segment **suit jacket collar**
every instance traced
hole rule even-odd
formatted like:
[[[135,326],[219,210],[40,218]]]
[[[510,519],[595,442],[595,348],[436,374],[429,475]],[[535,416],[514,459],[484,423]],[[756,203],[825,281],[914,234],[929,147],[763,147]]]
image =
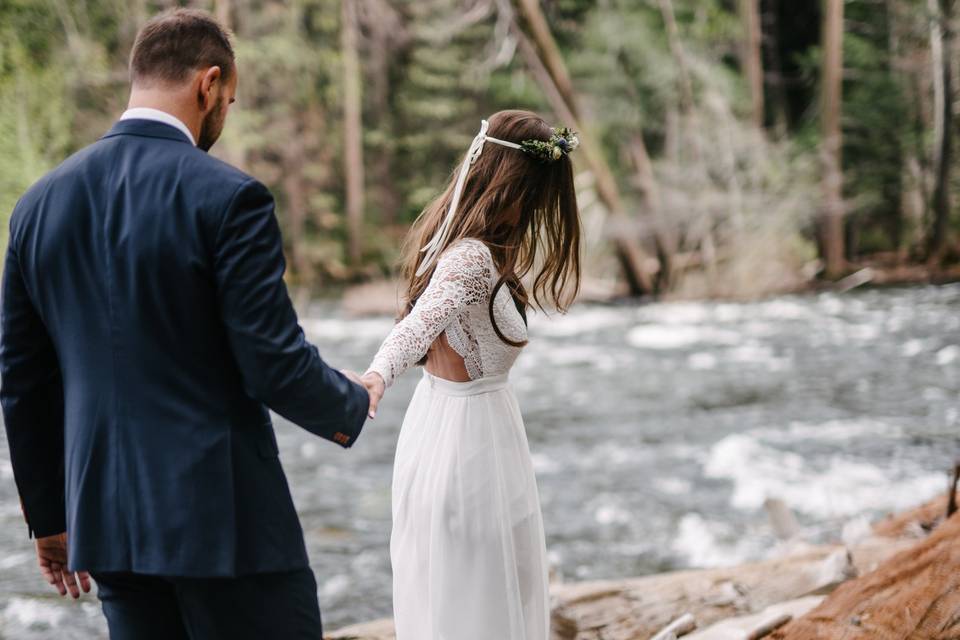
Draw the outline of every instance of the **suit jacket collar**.
[[[193,146],[190,140],[179,130],[175,127],[158,121],[135,118],[117,121],[103,139],[121,135],[131,135],[145,137],[167,139],[182,142]]]

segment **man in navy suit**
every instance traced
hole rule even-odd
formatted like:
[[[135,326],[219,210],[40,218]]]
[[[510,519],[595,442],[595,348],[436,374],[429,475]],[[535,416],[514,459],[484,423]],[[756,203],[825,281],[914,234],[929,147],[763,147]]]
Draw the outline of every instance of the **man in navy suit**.
[[[239,79],[229,36],[208,13],[179,9],[151,20],[139,34],[131,55],[131,107],[106,135],[39,180],[20,200],[12,215],[3,279],[0,395],[15,478],[30,533],[36,540],[42,573],[62,594],[88,591],[93,577],[113,639],[321,638],[321,626],[315,580],[309,568],[302,532],[281,465],[268,409],[343,447],[352,446],[377,396],[358,384],[355,375],[330,369],[302,333],[282,278],[285,266],[272,196],[261,183],[206,153],[219,136]]]

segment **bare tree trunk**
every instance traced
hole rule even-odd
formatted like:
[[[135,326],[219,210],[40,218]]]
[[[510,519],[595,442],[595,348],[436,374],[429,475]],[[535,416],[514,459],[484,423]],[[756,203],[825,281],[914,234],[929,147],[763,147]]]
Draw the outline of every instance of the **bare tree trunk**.
[[[300,283],[309,284],[312,278],[312,269],[304,245],[304,230],[307,217],[307,189],[303,174],[305,158],[303,140],[296,124],[290,139],[285,146],[282,160],[283,172],[282,186],[286,202],[286,217],[288,224],[291,258],[294,274]]]
[[[395,179],[395,133],[393,113],[391,106],[391,71],[400,51],[408,46],[410,39],[403,17],[387,0],[364,0],[357,3],[359,28],[366,36],[366,74],[369,79],[369,103],[371,110],[370,118],[379,132],[380,144],[370,162],[372,173],[372,188],[379,216],[377,221],[389,225],[396,224],[402,199]]]
[[[764,81],[762,57],[762,28],[759,9],[759,0],[739,0],[741,17],[744,31],[744,37],[742,43],[742,64],[750,87],[753,121],[758,128],[763,128],[765,123],[764,88]]]
[[[931,40],[934,62],[934,84],[937,89],[936,104],[937,113],[935,131],[936,136],[935,163],[936,178],[933,197],[933,222],[928,249],[929,260],[934,263],[940,262],[946,249],[951,205],[950,200],[950,182],[952,158],[953,120],[953,103],[955,99],[952,74],[953,44],[954,36],[952,23],[955,1],[951,0],[929,0],[929,4],[935,18],[931,31]]]
[[[598,197],[602,201],[610,216],[614,246],[632,295],[640,295],[653,292],[652,279],[645,266],[646,256],[631,233],[631,223],[625,214],[616,180],[604,156],[603,151],[581,117],[575,92],[564,62],[544,16],[536,0],[515,0],[519,10],[537,43],[536,48],[519,28],[515,29],[521,54],[534,77],[543,90],[552,107],[559,117],[571,123],[580,132],[581,150],[594,175]]]
[[[357,27],[354,0],[342,0],[341,41],[344,79],[343,88],[344,137],[344,171],[346,182],[346,206],[348,249],[348,258],[351,265],[355,267],[359,266],[362,255],[361,235],[362,231],[364,203],[364,180],[362,134],[362,114],[360,69],[357,48]]]
[[[672,0],[659,0],[659,5],[667,36],[668,45],[677,68],[677,79],[679,90],[679,115],[674,115],[668,112],[668,151],[671,155],[671,162],[678,165],[685,161],[680,157],[685,150],[690,152],[690,169],[707,174],[708,170],[704,163],[704,153],[702,145],[702,136],[695,133],[700,127],[699,119],[694,96],[692,79],[688,69],[685,50],[681,41]],[[715,286],[716,262],[717,255],[712,216],[708,212],[701,210],[694,213],[698,221],[691,225],[700,248],[700,252],[711,289]]]
[[[553,36],[548,23],[540,7],[539,0],[516,0],[520,12],[529,29],[531,35],[539,52],[541,60],[548,71],[558,91],[576,120],[581,121],[582,115],[569,73],[560,51]]]
[[[913,147],[898,139],[900,169],[897,181],[895,198],[899,206],[887,225],[886,224],[898,265],[905,263],[908,256],[907,229],[912,209],[916,210],[914,203],[920,191],[915,186],[916,181],[911,176],[917,165]],[[904,17],[901,12],[899,0],[885,0],[885,10],[887,15],[888,29],[889,72],[901,89],[905,98],[907,121],[912,122],[917,121],[914,113],[916,97],[912,95],[903,47]]]
[[[769,97],[776,136],[781,138],[786,136],[788,132],[789,120],[787,109],[787,101],[782,62],[779,47],[779,34],[780,22],[777,15],[778,3],[782,0],[770,0],[767,11],[762,14],[763,29],[761,29],[763,45],[766,51],[767,67],[764,73],[765,85],[770,87]]]
[[[222,25],[229,29],[232,29],[232,0],[214,0],[214,12],[217,19]]]
[[[217,155],[225,161],[242,169],[245,168],[245,154],[243,150],[238,148],[226,141],[222,141],[217,147]],[[222,26],[231,31],[235,29],[233,8],[234,8],[233,0],[214,0],[214,14]]]
[[[628,153],[636,171],[635,182],[640,193],[643,209],[646,217],[653,220],[656,228],[655,232],[657,256],[660,266],[656,280],[656,291],[667,291],[673,285],[675,256],[679,245],[675,226],[665,219],[658,182],[653,170],[653,165],[642,136],[640,133],[632,135],[628,143]]]
[[[681,135],[696,131],[699,126],[699,120],[695,105],[692,80],[687,65],[685,51],[680,39],[672,0],[658,0],[667,35],[668,43],[672,56],[677,67],[677,78],[680,96],[679,103],[680,111],[683,121],[678,139],[680,150],[689,149],[692,155],[693,161],[698,164],[702,162],[703,154],[701,135]]]
[[[844,13],[843,0],[825,0],[825,13],[823,37],[822,94],[822,137],[821,148],[822,166],[823,210],[821,224],[821,242],[827,278],[837,278],[845,268],[844,236],[844,206],[842,192],[843,181],[841,160],[842,140],[841,125],[843,57],[842,49]]]
[[[680,42],[672,0],[658,0],[667,33],[668,43],[672,55],[678,68],[678,78],[680,90],[680,105],[682,113],[689,113],[693,108],[693,92],[692,85],[687,68],[685,54]]]
[[[668,290],[673,284],[674,260],[678,248],[677,227],[668,219],[663,210],[659,185],[654,169],[642,132],[638,131],[625,141],[624,148],[627,162],[633,165],[635,172],[633,182],[641,196],[641,211],[645,219],[653,221],[656,252],[660,265],[655,282],[655,288],[658,293]],[[636,77],[636,71],[625,52],[621,52],[617,59],[626,77]],[[626,82],[626,89],[631,99],[639,103],[641,96],[632,83]]]

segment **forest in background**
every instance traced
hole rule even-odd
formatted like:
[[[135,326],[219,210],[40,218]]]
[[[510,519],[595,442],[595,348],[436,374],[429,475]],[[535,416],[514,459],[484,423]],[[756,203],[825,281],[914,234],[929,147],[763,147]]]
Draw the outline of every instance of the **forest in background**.
[[[585,231],[588,290],[601,295],[663,295],[749,297],[802,288],[815,279],[836,280],[868,265],[885,270],[920,265],[925,278],[950,271],[960,259],[956,156],[958,67],[955,0],[266,0],[0,0],[0,215],[7,218],[20,194],[38,177],[105,132],[125,106],[128,90],[126,59],[137,29],[154,13],[179,4],[209,9],[234,31],[240,71],[239,98],[214,153],[261,179],[273,190],[287,247],[290,283],[319,293],[339,284],[390,278],[404,233],[421,208],[441,190],[483,118],[501,108],[529,108],[581,132],[582,147],[574,157]]]

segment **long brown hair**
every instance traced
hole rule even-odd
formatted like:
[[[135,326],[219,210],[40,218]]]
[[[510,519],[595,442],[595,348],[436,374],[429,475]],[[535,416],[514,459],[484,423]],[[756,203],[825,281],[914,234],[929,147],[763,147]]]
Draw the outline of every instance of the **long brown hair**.
[[[504,336],[494,320],[493,304],[500,287],[507,286],[518,309],[524,317],[531,302],[541,309],[548,304],[564,313],[576,296],[580,285],[580,224],[571,162],[566,153],[551,163],[538,160],[519,150],[488,142],[467,177],[451,231],[440,252],[464,238],[479,239],[489,247],[500,276],[492,291],[488,311],[495,331],[502,341],[515,346],[523,345]],[[433,268],[420,276],[415,273],[424,255],[419,251],[433,236],[447,213],[460,165],[459,162],[444,192],[431,202],[418,217],[406,239],[401,271],[408,284],[405,297],[407,314],[426,288],[433,273]],[[526,140],[551,140],[551,127],[539,116],[529,111],[505,110],[490,116],[487,136],[518,143]],[[535,270],[529,294],[521,280]],[[514,216],[518,206],[519,218]]]

